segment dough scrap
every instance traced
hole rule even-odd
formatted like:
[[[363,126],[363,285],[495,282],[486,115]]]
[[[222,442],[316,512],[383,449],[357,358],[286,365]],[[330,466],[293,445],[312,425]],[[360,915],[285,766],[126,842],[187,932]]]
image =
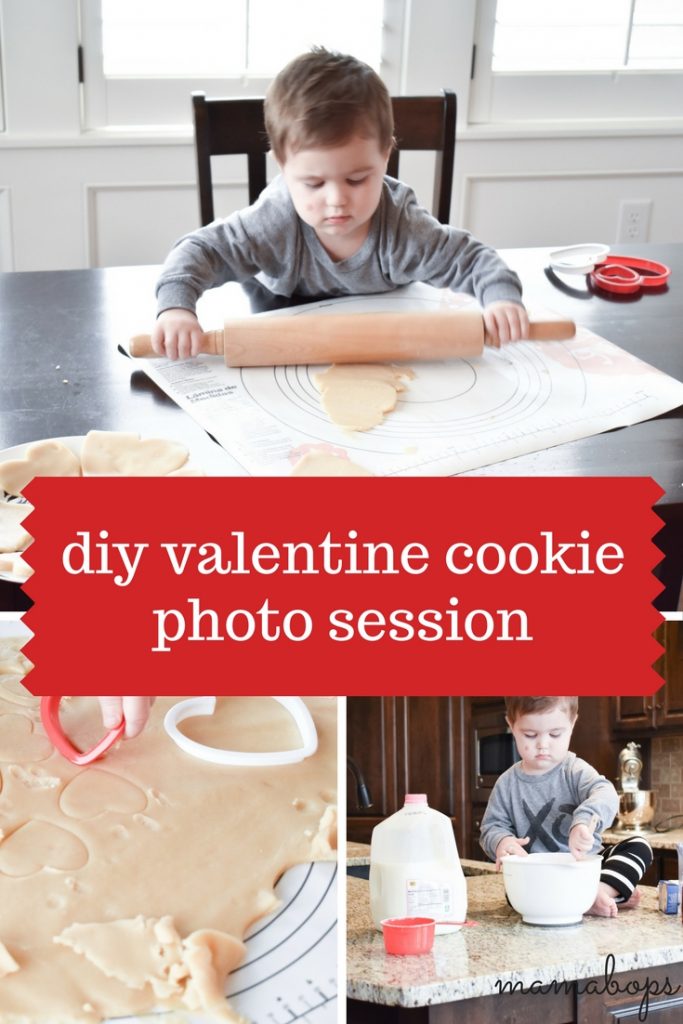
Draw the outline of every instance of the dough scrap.
[[[374,475],[371,471],[353,462],[349,459],[328,452],[314,451],[309,451],[296,463],[290,475],[295,476],[342,476],[347,477],[370,476]]]
[[[157,1000],[179,999],[188,1009],[216,1011],[227,1020],[238,1021],[239,1017],[232,1013],[225,1015],[225,983],[229,974],[243,958],[246,950],[244,944],[232,936],[211,929],[197,931],[182,940],[170,915],[156,920],[139,915],[136,919],[69,925],[53,940],[85,957],[108,977],[116,979],[131,989],[142,990],[149,984]]]
[[[32,537],[21,525],[23,521],[33,510],[33,506],[29,502],[0,501],[0,553],[10,553],[22,551],[31,543]]]
[[[383,364],[334,364],[324,372],[316,375],[314,381],[321,393],[321,404],[333,422],[349,430],[367,431],[382,423],[385,414],[395,408],[399,393],[405,390],[404,380],[414,379],[415,373],[409,368]]]
[[[133,476],[164,476],[175,472],[185,465],[189,456],[188,450],[182,444],[162,439],[141,439],[139,435],[131,433],[108,431],[91,430],[84,439],[81,451],[81,460],[84,476],[112,475]]]
[[[0,463],[0,486],[6,493],[16,496],[21,496],[23,489],[33,478],[41,476],[56,477],[81,475],[80,460],[69,448],[58,440],[44,440],[31,444],[22,458],[9,460]]]

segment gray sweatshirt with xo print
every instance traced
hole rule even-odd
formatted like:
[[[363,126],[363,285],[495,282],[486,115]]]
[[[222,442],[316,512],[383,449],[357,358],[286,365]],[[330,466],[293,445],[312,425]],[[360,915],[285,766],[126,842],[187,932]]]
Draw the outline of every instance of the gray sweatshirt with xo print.
[[[177,307],[192,310],[203,291],[230,281],[242,282],[255,277],[271,292],[280,296],[323,297],[380,293],[417,281],[473,294],[482,306],[498,300],[521,302],[521,281],[496,253],[464,231],[440,223],[418,203],[413,190],[399,181],[385,176],[379,207],[373,215],[368,236],[358,251],[345,260],[335,261],[325,250],[314,230],[297,216],[283,176],[274,179],[253,205],[181,238],[170,252],[157,283],[158,312]]]
[[[618,809],[618,796],[614,786],[585,761],[570,752],[562,761],[544,774],[536,775],[525,773],[518,762],[501,775],[496,782],[482,820],[480,844],[489,858],[494,860],[496,848],[502,839],[511,835],[518,838],[529,837],[530,841],[524,848],[527,852],[567,852],[570,828],[579,823],[589,824],[593,814],[598,817],[592,854],[601,850],[600,833],[612,824]]]

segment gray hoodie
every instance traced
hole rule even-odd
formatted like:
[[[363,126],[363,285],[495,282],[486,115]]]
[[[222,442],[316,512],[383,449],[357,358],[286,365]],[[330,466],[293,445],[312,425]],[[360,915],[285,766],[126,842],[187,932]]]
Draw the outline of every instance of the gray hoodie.
[[[380,293],[417,281],[472,293],[483,307],[496,300],[521,301],[521,284],[517,275],[500,259],[496,252],[457,228],[441,224],[419,204],[412,189],[391,177],[385,177],[379,205],[373,216],[367,238],[358,251],[345,260],[335,261],[325,250],[314,230],[296,215],[284,178],[280,175],[272,181],[253,205],[185,236],[176,243],[167,258],[157,285],[158,311],[178,307],[194,311],[197,300],[206,289],[231,281],[242,282],[255,277],[270,291],[280,296],[335,296]]]
[[[618,809],[618,797],[615,787],[586,762],[569,751],[563,761],[539,776],[522,772],[521,763],[515,764],[500,776],[495,785],[482,820],[480,844],[489,858],[495,861],[495,851],[501,840],[511,835],[517,838],[530,837],[530,842],[523,848],[528,852],[567,852],[569,830],[578,823],[588,824],[593,814],[598,817],[592,854],[601,850],[600,833],[612,824]]]

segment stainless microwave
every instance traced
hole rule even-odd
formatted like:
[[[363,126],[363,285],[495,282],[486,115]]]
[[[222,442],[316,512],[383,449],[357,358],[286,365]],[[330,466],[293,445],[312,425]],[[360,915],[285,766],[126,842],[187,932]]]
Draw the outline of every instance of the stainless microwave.
[[[474,728],[473,744],[474,762],[474,786],[473,799],[478,800],[487,800],[498,777],[520,759],[513,736],[506,724],[504,714],[498,711],[493,711],[488,714],[478,716]]]

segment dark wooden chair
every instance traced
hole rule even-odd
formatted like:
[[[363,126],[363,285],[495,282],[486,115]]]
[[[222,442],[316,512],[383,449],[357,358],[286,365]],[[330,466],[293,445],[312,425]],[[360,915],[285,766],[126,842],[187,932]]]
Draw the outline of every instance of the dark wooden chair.
[[[192,96],[201,224],[206,225],[214,219],[213,190],[211,156],[246,154],[248,162],[249,204],[253,203],[266,185],[266,157],[269,147],[264,125],[262,98],[207,99],[205,92],[194,92]],[[443,223],[449,223],[454,162],[456,127],[456,96],[453,91],[444,89],[441,96],[392,97],[397,145],[389,159],[388,174],[397,178],[400,152],[407,150],[436,151],[436,161],[432,213]]]

